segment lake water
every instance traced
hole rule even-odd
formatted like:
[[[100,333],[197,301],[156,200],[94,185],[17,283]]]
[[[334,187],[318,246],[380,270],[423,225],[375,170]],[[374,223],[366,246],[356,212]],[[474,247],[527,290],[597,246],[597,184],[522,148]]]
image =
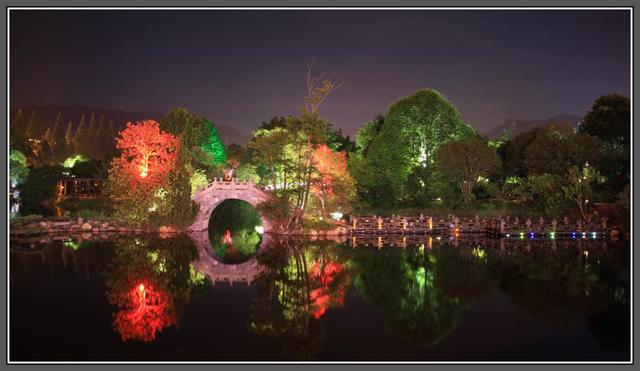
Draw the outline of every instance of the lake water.
[[[15,361],[56,360],[198,360],[202,361],[265,360],[320,360],[343,361],[382,360],[452,361],[497,360],[628,360],[630,340],[629,245],[596,240],[554,241],[424,238],[424,243],[403,247],[403,241],[357,241],[354,248],[351,238],[341,243],[333,241],[275,240],[264,234],[256,254],[230,260],[216,252],[207,236],[183,237],[116,237],[103,241],[68,240],[43,243],[12,241],[10,256],[10,360]]]

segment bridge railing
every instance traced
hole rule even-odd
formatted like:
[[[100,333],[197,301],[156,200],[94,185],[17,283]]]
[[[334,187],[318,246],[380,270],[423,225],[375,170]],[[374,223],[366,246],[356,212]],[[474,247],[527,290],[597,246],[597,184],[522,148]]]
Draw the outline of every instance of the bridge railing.
[[[210,189],[227,190],[248,190],[252,188],[257,188],[253,181],[246,181],[244,182],[233,179],[229,181],[226,181],[222,178],[214,178],[204,189],[212,188]]]

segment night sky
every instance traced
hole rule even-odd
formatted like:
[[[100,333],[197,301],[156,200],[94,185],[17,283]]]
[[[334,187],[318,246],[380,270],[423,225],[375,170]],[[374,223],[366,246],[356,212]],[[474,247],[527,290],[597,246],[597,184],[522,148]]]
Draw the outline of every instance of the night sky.
[[[610,93],[630,94],[630,16],[628,11],[539,10],[499,11],[376,10],[364,11],[230,11],[226,10],[170,11],[12,11],[10,18],[10,106],[80,104],[98,108],[165,112],[179,105],[223,125],[233,126],[247,133],[274,115],[295,114],[303,103],[305,63],[316,57],[316,72],[335,70],[343,75],[347,83],[321,106],[320,113],[338,127],[355,129],[379,113],[384,115],[391,102],[422,88],[436,88],[459,108],[464,120],[480,131],[488,131],[508,118],[543,119],[562,112],[583,116],[598,96]]]

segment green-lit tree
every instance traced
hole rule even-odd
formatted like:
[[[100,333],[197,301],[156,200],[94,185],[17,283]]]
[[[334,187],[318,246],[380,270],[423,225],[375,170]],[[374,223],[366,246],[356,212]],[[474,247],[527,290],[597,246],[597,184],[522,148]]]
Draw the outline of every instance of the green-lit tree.
[[[370,141],[368,148],[369,137],[377,131],[377,123],[369,124],[360,137],[361,146],[367,147],[365,173],[373,172],[372,176],[375,182],[362,181],[356,177],[356,182],[362,184],[374,184],[374,188],[367,191],[376,195],[370,198],[381,204],[391,205],[395,203],[411,201],[414,195],[407,193],[407,180],[412,172],[423,172],[419,169],[432,166],[436,152],[441,145],[449,141],[465,139],[473,135],[475,130],[463,122],[456,107],[435,90],[424,89],[398,101],[391,106],[378,133]]]
[[[10,161],[9,165],[10,173],[10,182],[13,187],[23,183],[29,173],[29,169],[27,165],[27,157],[21,152],[17,150],[12,149],[10,152]]]

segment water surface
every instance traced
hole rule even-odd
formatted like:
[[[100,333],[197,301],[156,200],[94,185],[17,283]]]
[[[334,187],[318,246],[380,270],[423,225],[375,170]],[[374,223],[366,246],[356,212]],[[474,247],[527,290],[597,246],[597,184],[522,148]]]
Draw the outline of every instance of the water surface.
[[[630,339],[629,266],[629,245],[598,241],[563,241],[432,239],[404,247],[401,241],[384,241],[382,248],[348,240],[344,242],[293,240],[276,241],[265,234],[258,252],[242,263],[226,264],[190,236],[121,238],[102,241],[77,241],[38,243],[12,241],[10,257],[10,360],[334,360],[462,360],[628,360]]]

